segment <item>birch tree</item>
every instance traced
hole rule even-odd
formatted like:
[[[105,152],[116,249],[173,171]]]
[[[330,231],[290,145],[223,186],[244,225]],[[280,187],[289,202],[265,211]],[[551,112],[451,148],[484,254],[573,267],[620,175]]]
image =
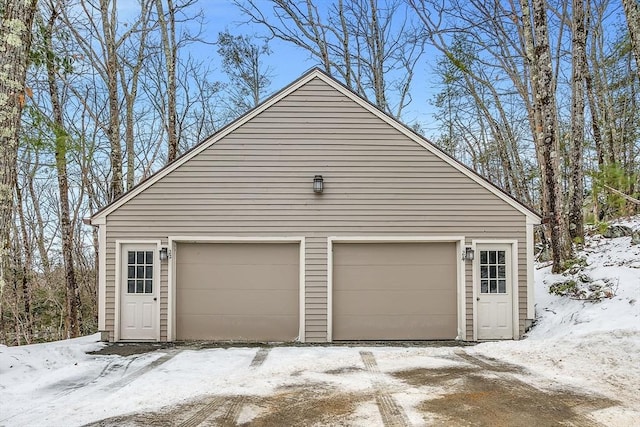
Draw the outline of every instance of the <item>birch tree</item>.
[[[37,5],[37,0],[0,0],[0,297],[5,284],[8,282],[9,268],[11,261],[9,256],[10,238],[13,221],[14,203],[14,191],[16,180],[16,167],[21,113],[28,91],[25,87],[25,82],[31,38],[31,29]]]

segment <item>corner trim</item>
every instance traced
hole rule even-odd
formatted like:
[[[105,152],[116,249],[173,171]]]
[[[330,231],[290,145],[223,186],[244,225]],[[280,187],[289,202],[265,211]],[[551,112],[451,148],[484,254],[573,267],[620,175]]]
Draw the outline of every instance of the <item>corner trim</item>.
[[[106,299],[107,295],[106,282],[106,264],[107,230],[107,225],[105,223],[98,226],[98,285],[98,327],[99,331],[106,331]]]

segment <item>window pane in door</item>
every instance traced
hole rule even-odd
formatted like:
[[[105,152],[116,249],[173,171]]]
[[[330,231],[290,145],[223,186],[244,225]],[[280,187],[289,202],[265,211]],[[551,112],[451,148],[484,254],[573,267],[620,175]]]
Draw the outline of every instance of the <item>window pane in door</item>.
[[[480,267],[481,274],[481,278],[484,279],[488,278],[488,267],[484,265]]]
[[[496,262],[496,251],[489,251],[489,264],[495,264]]]
[[[135,293],[135,281],[133,280],[128,280],[128,286],[127,292],[130,293]]]
[[[489,269],[489,277],[492,278],[496,278],[497,276],[496,270],[496,266],[490,266]]]
[[[498,251],[498,261],[496,261],[500,264],[505,264],[505,256],[506,252],[504,251]]]
[[[147,279],[146,281],[145,279],[145,293],[152,293],[152,280]]]
[[[499,280],[498,283],[498,293],[506,293],[506,281],[504,280]]]
[[[480,262],[482,264],[487,264],[488,262],[487,255],[488,257],[488,252],[486,251],[481,251]]]
[[[481,293],[488,293],[488,280],[482,280],[481,283]]]
[[[146,254],[146,264],[153,264],[153,252],[151,251],[147,251]]]

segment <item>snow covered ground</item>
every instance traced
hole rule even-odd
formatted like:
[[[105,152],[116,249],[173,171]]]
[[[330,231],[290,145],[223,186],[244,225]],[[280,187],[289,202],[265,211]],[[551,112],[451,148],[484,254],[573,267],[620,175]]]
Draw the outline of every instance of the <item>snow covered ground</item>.
[[[491,363],[520,365],[525,370],[510,375],[542,390],[573,389],[610,399],[618,403],[589,413],[589,419],[608,425],[640,425],[640,246],[631,246],[629,237],[608,239],[596,236],[586,242],[584,254],[588,264],[580,274],[586,274],[594,281],[605,279],[614,284],[615,295],[600,302],[581,301],[549,294],[549,285],[566,277],[551,275],[549,267],[536,269],[536,309],[540,319],[525,340],[485,343],[470,347],[275,347],[258,370],[251,367],[259,348],[167,349],[132,356],[90,355],[86,352],[100,349],[104,344],[98,342],[98,334],[73,340],[11,348],[0,346],[0,426],[39,425],[80,425],[127,414],[158,411],[214,395],[268,397],[284,389],[316,384],[352,396],[372,388],[388,390],[403,409],[409,424],[422,425],[428,422],[416,408],[428,398],[442,395],[445,389],[434,386],[408,386],[392,375],[373,376],[366,368],[365,353],[375,357],[379,371],[386,374],[419,369],[466,369],[459,352]],[[382,419],[374,400],[359,401],[356,411],[340,422],[355,425],[381,425]],[[250,421],[266,409],[246,400],[236,415],[236,422]],[[636,229],[640,228],[640,217],[624,223]]]

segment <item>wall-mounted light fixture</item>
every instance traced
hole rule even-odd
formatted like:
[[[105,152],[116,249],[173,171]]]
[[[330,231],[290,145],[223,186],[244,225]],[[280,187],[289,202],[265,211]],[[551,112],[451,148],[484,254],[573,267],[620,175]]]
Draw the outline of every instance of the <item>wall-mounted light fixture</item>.
[[[471,247],[466,247],[465,249],[464,256],[464,260],[468,261],[472,261],[474,260],[475,252]]]
[[[316,175],[314,176],[313,185],[313,191],[318,194],[323,192],[323,179],[322,175]]]
[[[168,248],[166,247],[162,247],[159,252],[160,260],[162,261],[166,261],[168,258]]]

